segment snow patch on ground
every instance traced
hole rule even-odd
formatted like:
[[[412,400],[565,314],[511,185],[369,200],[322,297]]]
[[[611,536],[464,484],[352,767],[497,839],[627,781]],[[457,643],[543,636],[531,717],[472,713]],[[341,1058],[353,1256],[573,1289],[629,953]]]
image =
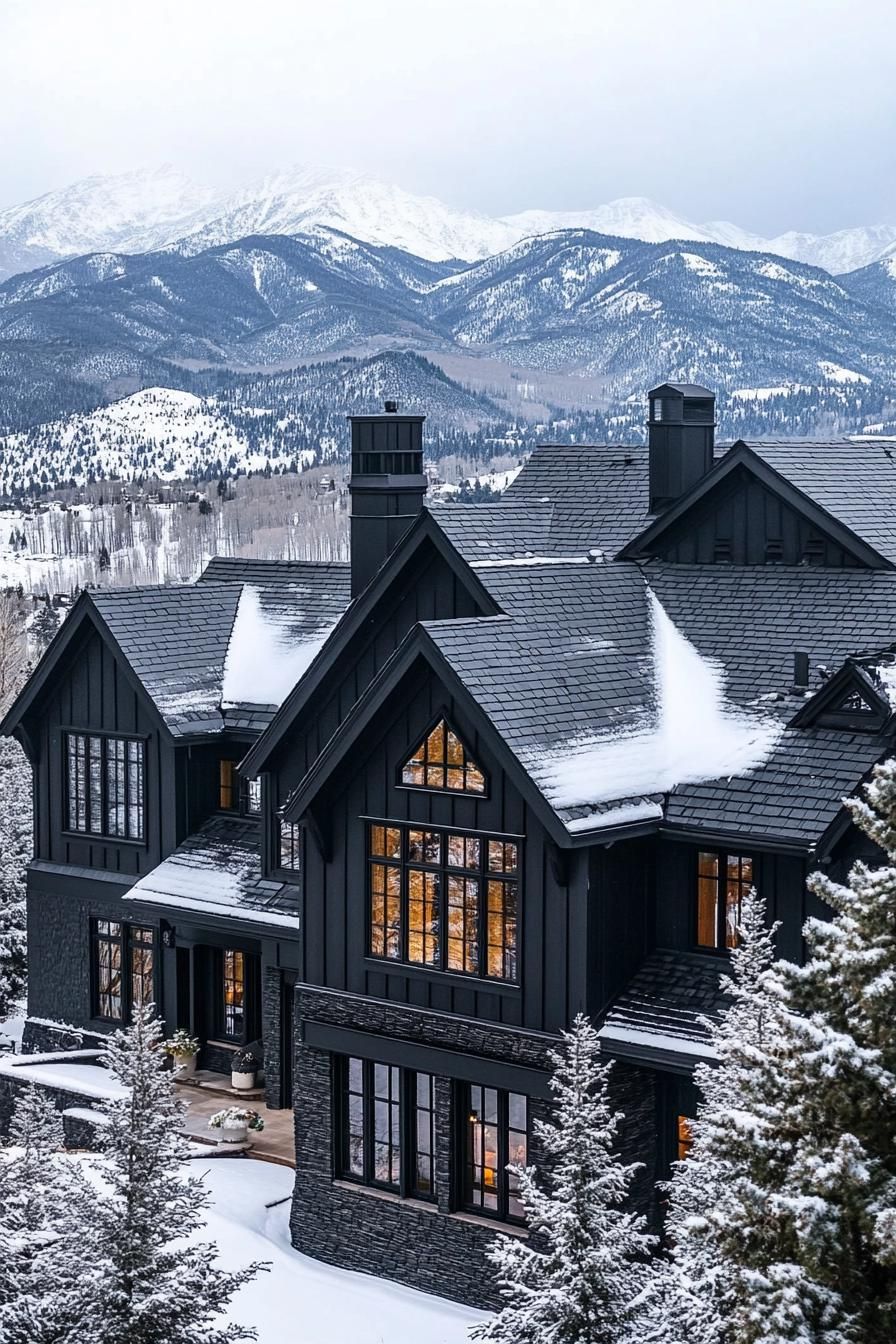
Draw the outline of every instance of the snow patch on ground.
[[[840,383],[853,383],[870,384],[870,378],[858,372],[840,366],[830,361],[818,361],[818,367],[826,381]]]
[[[255,1260],[267,1261],[271,1268],[239,1291],[227,1313],[228,1320],[256,1326],[259,1344],[281,1344],[287,1336],[292,1344],[466,1344],[469,1327],[484,1315],[445,1300],[368,1275],[337,1269],[300,1254],[290,1245],[288,1221],[295,1173],[290,1169],[248,1158],[211,1162],[202,1177],[213,1199],[205,1227],[196,1239],[212,1239],[217,1244],[222,1265],[231,1270]]]
[[[748,715],[726,700],[721,669],[703,658],[675,626],[652,591],[648,590],[651,618],[656,708],[632,733],[585,735],[533,756],[527,762],[549,800],[557,808],[596,804],[668,791],[677,785],[744,774],[766,760],[784,728],[780,722]]]
[[[112,1098],[126,1095],[126,1090],[109,1072],[104,1066],[92,1062],[86,1063],[66,1062],[60,1059],[58,1054],[50,1055],[35,1054],[29,1055],[0,1058],[0,1073],[18,1080],[66,1090],[85,1096],[100,1098]],[[95,1060],[97,1051],[83,1052],[68,1052],[68,1059],[74,1060],[80,1056]]]
[[[333,627],[327,626],[312,637],[299,642],[291,642],[283,626],[262,610],[258,590],[251,585],[243,585],[225,661],[222,695],[223,704],[259,704],[279,706],[297,683],[325,643]]]

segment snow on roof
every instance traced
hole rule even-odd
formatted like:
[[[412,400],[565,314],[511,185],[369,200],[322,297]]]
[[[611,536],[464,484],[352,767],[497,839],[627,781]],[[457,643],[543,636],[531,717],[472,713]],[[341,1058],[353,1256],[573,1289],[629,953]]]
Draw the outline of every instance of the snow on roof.
[[[533,752],[525,763],[554,808],[568,808],[637,799],[641,795],[666,793],[676,785],[743,774],[766,761],[783,731],[783,723],[737,708],[726,698],[721,667],[703,658],[676,627],[653,592],[648,588],[655,706],[624,732],[581,735],[547,752]],[[607,812],[596,817],[576,819],[576,830],[607,824]]]
[[[223,705],[250,704],[280,705],[311,664],[334,628],[333,624],[323,626],[298,640],[290,628],[291,624],[288,609],[263,606],[259,590],[252,585],[243,584],[225,659],[222,695]]]

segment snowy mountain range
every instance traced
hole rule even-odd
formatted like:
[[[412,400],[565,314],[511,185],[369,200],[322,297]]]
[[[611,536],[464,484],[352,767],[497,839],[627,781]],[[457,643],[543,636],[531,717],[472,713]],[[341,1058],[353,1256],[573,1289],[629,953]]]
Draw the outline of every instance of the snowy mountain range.
[[[767,240],[724,220],[696,225],[644,197],[625,198],[582,211],[531,210],[497,219],[451,207],[434,198],[417,196],[368,176],[344,171],[302,168],[284,171],[230,193],[199,185],[169,166],[153,171],[85,179],[36,199],[0,210],[0,279],[70,256],[107,251],[134,254],[174,247],[191,254],[257,233],[294,235],[321,227],[339,230],[372,245],[396,247],[423,259],[474,261],[493,256],[529,236],[573,228],[650,242],[677,240],[719,244],[744,250],[768,252],[841,274],[896,254],[896,223],[861,226],[821,235],[790,231]]]

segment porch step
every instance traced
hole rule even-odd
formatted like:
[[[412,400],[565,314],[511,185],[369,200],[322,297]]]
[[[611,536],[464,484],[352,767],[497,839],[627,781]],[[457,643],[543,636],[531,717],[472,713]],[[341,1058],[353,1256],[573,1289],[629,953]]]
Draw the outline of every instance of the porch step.
[[[265,1093],[263,1088],[243,1089],[234,1089],[229,1082],[228,1075],[202,1070],[190,1077],[175,1077],[174,1082],[176,1087],[202,1090],[211,1094],[238,1098],[246,1100],[259,1100],[264,1098]]]

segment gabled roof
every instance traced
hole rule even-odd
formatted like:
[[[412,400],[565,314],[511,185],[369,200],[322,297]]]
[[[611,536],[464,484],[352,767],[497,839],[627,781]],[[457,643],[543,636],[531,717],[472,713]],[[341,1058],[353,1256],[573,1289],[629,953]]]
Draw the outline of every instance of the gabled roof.
[[[348,601],[348,566],[308,563],[215,560],[195,584],[90,590],[82,594],[0,727],[0,731],[10,732],[46,683],[83,624],[89,619],[119,658],[173,737],[214,735],[225,731],[256,735],[270,723],[280,701],[251,699],[251,678],[243,677],[245,695],[227,697],[226,677],[233,636],[240,633],[239,614],[252,598],[257,624],[274,648],[284,647],[294,668],[302,667],[302,647],[312,648],[340,617]]]
[[[662,547],[662,539],[680,526],[690,513],[726,485],[737,471],[747,471],[866,567],[896,567],[896,527],[891,523],[896,507],[896,467],[891,467],[886,446],[845,443],[796,443],[740,442],[735,443],[696,484],[620,549],[619,558],[645,558]]]
[[[405,582],[417,572],[421,554],[427,548],[434,549],[457,574],[460,580],[483,611],[489,614],[497,614],[499,607],[479,577],[475,575],[429,510],[423,510],[362,593],[346,607],[317,656],[283,702],[263,736],[253,745],[242,763],[242,769],[252,777],[264,769],[268,760],[305,706],[324,681],[335,662],[348,648],[359,631],[363,630],[380,601],[386,597],[392,585]],[[460,515],[478,511],[479,506],[451,506]]]
[[[261,875],[259,822],[238,818],[213,817],[158,865],[134,884],[122,899],[162,909],[192,912],[206,918],[238,919],[242,922],[287,929],[297,935],[299,927],[299,892],[297,887],[278,881],[264,880]]]
[[[771,468],[892,564],[896,564],[896,443],[858,442],[749,441],[748,447]]]
[[[879,732],[891,718],[893,711],[886,686],[876,674],[877,668],[875,663],[849,657],[840,670],[827,680],[816,694],[808,698],[791,720],[791,727],[828,726],[853,726],[859,729],[868,727]],[[892,652],[888,663],[892,667]]]

